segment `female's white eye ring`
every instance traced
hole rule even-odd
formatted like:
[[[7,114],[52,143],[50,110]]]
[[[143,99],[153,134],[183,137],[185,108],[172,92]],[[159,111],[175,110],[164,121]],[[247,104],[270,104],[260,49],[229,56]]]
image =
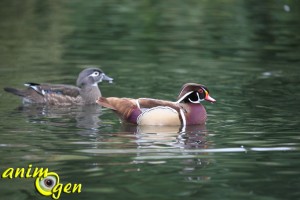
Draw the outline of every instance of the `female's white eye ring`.
[[[97,71],[93,73],[92,76],[97,77],[95,76],[99,76],[99,71],[98,73]]]

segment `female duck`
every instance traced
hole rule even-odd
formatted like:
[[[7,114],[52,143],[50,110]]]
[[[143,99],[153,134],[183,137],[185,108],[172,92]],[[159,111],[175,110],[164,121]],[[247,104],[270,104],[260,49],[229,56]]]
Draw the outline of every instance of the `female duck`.
[[[96,99],[101,96],[101,93],[98,86],[98,83],[104,81],[102,80],[109,81],[110,83],[114,80],[109,77],[101,70],[97,68],[87,68],[82,71],[79,75],[77,79],[77,88],[76,86],[61,84],[46,84],[28,83],[24,84],[28,89],[22,90],[11,88],[4,88],[4,90],[10,93],[14,94],[23,98],[23,103],[33,103],[53,105],[70,105],[74,104],[78,105],[91,104],[95,104]]]

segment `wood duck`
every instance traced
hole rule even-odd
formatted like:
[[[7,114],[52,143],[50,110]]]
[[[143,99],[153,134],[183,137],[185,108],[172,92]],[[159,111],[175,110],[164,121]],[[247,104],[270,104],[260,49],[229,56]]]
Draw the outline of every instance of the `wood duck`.
[[[4,90],[10,93],[14,94],[23,98],[23,103],[33,103],[53,105],[76,105],[95,104],[96,100],[101,96],[101,93],[98,86],[98,82],[107,81],[111,83],[113,79],[109,77],[101,70],[97,68],[88,68],[81,71],[77,79],[76,86],[61,84],[46,84],[28,83],[24,84],[28,89],[21,90],[13,88],[4,88]]]
[[[200,125],[205,123],[207,116],[206,110],[202,104],[199,103],[204,100],[212,103],[217,101],[211,97],[210,97],[208,89],[204,86],[200,84],[192,83],[188,83],[183,85],[176,102],[147,98],[141,98],[137,99],[109,97],[110,98],[100,97],[98,98],[97,103],[102,106],[109,108],[115,111],[120,117],[122,121],[139,125],[184,125],[182,126],[191,125]]]

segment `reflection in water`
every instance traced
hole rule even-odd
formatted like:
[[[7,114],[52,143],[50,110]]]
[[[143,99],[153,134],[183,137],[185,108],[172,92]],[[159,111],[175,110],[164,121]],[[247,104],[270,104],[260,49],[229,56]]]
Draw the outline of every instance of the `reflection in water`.
[[[171,159],[181,159],[182,167],[178,173],[184,176],[184,181],[193,182],[197,182],[210,180],[210,176],[203,174],[198,174],[196,171],[210,164],[210,160],[202,156],[208,153],[204,152],[197,152],[193,153],[185,151],[189,149],[204,149],[209,148],[209,143],[206,138],[208,134],[208,132],[205,125],[186,126],[184,132],[182,126],[143,126],[123,125],[123,130],[136,135],[136,142],[137,146],[136,157],[134,157],[132,162],[137,165],[136,171],[140,171],[139,165],[144,163],[153,164],[160,164],[167,163]],[[182,151],[175,150],[177,149],[182,149]],[[152,151],[156,149],[157,151]]]
[[[122,132],[130,132],[128,133],[136,135],[136,142],[139,148],[150,148],[157,147],[161,146],[162,147],[166,145],[168,146],[188,149],[193,148],[207,148],[208,146],[207,142],[206,142],[205,138],[208,133],[205,125],[200,125],[186,126],[184,132],[182,126],[139,126],[133,125],[123,124],[122,128]]]
[[[99,128],[101,121],[99,117],[101,113],[101,107],[98,105],[87,105],[80,107],[80,111],[77,113],[76,118],[76,124],[78,128],[95,129]]]
[[[207,128],[183,131],[179,127],[168,130],[160,130],[135,127],[131,130],[123,131],[113,114],[104,120],[105,110],[74,108],[23,107],[20,111],[11,112],[18,100],[0,91],[0,146],[2,167],[25,167],[30,163],[49,167],[61,175],[63,183],[76,181],[84,183],[84,192],[78,196],[64,195],[63,199],[118,199],[195,199],[200,197],[206,199],[299,199],[299,153],[300,149],[299,124],[299,52],[299,1],[204,1],[97,1],[20,1],[2,0],[0,4],[0,61],[0,86],[16,86],[31,79],[37,82],[71,83],[79,66],[90,64],[103,65],[103,69],[117,77],[113,88],[103,85],[104,96],[147,97],[172,100],[183,82],[199,82],[210,86],[213,93],[220,101],[212,107],[205,104],[209,117]],[[32,183],[6,181],[1,186],[0,199],[41,199],[33,193]],[[290,10],[286,12],[282,9],[287,2]]]
[[[101,107],[98,105],[69,106],[64,107],[58,106],[36,105],[23,105],[17,109],[27,116],[29,122],[34,123],[46,124],[50,126],[61,127],[67,127],[69,128],[74,127],[79,128],[75,131],[81,135],[87,135],[96,134],[98,129],[101,125],[101,121],[99,117],[101,114]]]
[[[206,175],[203,173],[197,173],[197,169],[198,170],[209,165],[211,161],[207,158],[195,158],[193,159],[186,159],[182,161],[182,162],[184,166],[181,171],[180,174],[184,175],[184,177],[185,181],[192,182],[198,182],[210,180],[211,178],[210,176]]]
[[[205,158],[206,152],[191,152],[186,150],[194,150],[208,149],[212,143],[207,141],[208,131],[205,125],[186,126],[184,130],[181,126],[140,126],[125,124],[121,124],[120,131],[114,134],[110,133],[108,134],[100,132],[101,122],[101,107],[97,105],[90,105],[71,107],[61,107],[42,105],[26,105],[18,108],[27,118],[30,123],[45,124],[50,127],[58,127],[76,130],[76,133],[83,136],[93,136],[97,140],[89,141],[86,140],[78,143],[88,145],[90,149],[82,149],[81,152],[113,154],[118,153],[134,154],[131,163],[136,165],[136,170],[139,171],[140,164],[157,164],[166,163],[173,159],[181,159],[182,166],[178,173],[184,175],[184,181],[196,181],[209,180],[210,177],[203,175],[199,175],[195,173],[198,169],[208,165],[210,163],[209,159]],[[107,144],[111,148],[106,148]]]

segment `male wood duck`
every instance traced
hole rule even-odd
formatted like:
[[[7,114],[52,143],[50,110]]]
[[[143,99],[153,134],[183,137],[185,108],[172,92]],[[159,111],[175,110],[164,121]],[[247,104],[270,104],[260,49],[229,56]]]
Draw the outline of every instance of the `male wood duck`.
[[[76,86],[61,84],[46,84],[28,83],[24,84],[28,89],[21,90],[13,88],[4,88],[5,91],[12,93],[23,98],[23,103],[33,103],[53,105],[76,105],[95,104],[95,102],[101,95],[98,85],[98,83],[104,81],[109,81],[110,83],[114,80],[109,77],[101,70],[97,68],[88,68],[81,71],[77,79]]]
[[[211,97],[210,97],[208,89],[204,86],[200,84],[192,83],[188,83],[183,86],[176,102],[147,98],[141,98],[137,99],[109,97],[110,98],[100,97],[98,98],[97,103],[102,106],[109,108],[115,111],[120,117],[122,121],[139,125],[184,125],[182,126],[191,125],[200,125],[205,123],[207,116],[206,110],[202,104],[199,103],[204,100],[212,103],[217,101]]]

